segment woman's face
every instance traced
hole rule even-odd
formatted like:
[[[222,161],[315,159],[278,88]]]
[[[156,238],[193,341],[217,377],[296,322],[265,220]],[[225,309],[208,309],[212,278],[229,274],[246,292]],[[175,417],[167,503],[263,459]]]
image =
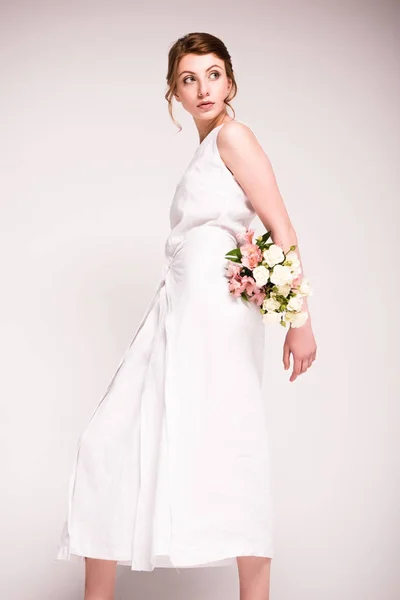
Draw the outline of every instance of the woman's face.
[[[180,61],[178,67],[178,72],[177,85],[175,93],[175,97],[192,116],[197,120],[211,120],[221,113],[225,108],[224,100],[228,95],[232,85],[226,74],[224,62],[213,54],[200,55],[194,54],[187,54]],[[213,104],[203,108],[198,105],[203,101],[208,101]]]

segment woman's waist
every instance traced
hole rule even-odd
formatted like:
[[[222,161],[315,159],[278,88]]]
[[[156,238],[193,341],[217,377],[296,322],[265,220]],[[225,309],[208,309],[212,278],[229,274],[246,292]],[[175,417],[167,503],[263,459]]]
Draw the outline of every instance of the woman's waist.
[[[202,224],[184,231],[172,231],[166,240],[165,249],[165,254],[168,259],[172,259],[179,253],[185,250],[185,253],[204,253],[213,252],[218,249],[226,249],[226,252],[237,245],[236,233],[240,231],[244,231],[245,227],[235,229],[231,227],[220,225]]]
[[[166,270],[172,269],[175,275],[179,279],[182,277],[186,278],[190,273],[194,273],[198,275],[203,274],[205,277],[212,278],[214,273],[219,278],[224,274],[227,261],[224,255],[236,246],[236,240],[234,232],[218,226],[203,225],[191,229],[183,235],[169,238],[166,247]]]

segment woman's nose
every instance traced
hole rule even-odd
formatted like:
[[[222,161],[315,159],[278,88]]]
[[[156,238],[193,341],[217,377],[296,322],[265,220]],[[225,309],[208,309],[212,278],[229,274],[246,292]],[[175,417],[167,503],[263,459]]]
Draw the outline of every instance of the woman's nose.
[[[203,84],[200,84],[198,93],[199,95],[199,97],[206,97],[204,96],[208,95],[208,85],[205,83],[201,83]]]

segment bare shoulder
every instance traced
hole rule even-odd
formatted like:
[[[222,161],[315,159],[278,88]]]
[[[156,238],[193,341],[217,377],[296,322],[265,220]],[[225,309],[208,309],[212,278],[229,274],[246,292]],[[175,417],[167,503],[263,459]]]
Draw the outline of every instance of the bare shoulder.
[[[240,174],[240,168],[246,165],[253,164],[265,154],[257,138],[249,126],[243,123],[232,120],[224,124],[217,135],[217,147],[221,158],[230,171],[236,176]]]
[[[221,153],[230,153],[235,151],[248,152],[259,146],[258,140],[250,127],[243,123],[233,120],[224,124],[224,125],[217,134],[217,145]]]

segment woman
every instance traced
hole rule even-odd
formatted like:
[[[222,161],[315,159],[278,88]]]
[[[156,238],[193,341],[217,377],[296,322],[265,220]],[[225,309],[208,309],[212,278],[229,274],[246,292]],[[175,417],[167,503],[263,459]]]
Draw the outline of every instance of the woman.
[[[227,115],[227,108],[237,89],[229,52],[219,39],[204,33],[191,33],[178,40],[170,49],[166,93],[171,117],[173,96],[192,115],[201,141],[175,192],[170,211],[171,230],[165,245],[167,259],[165,275],[119,366],[80,439],[70,489],[68,514],[57,558],[86,560],[85,600],[112,599],[117,564],[127,564],[134,570],[152,570],[156,567],[195,567],[238,564],[241,600],[268,600],[270,565],[273,554],[273,516],[266,428],[261,391],[265,326],[256,302],[244,302],[230,294],[225,276],[226,256],[257,214],[274,239],[285,251],[298,242],[275,181],[271,165],[250,128]],[[288,329],[282,355],[285,369],[290,367],[290,353],[294,361],[290,382],[309,369],[317,354],[310,317],[302,327]]]

